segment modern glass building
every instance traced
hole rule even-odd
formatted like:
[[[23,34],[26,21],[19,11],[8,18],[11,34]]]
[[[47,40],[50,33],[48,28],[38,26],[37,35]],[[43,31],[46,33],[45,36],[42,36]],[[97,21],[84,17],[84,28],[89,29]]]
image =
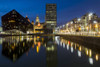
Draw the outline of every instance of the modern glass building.
[[[2,23],[3,31],[8,31],[12,30],[17,31],[15,30],[21,31],[25,33],[29,30],[32,29],[33,29],[33,25],[26,19],[15,10],[13,10],[3,16],[2,17]]]
[[[51,28],[54,29],[56,27],[57,23],[57,8],[56,4],[46,4],[46,17],[45,21],[46,19],[47,28]]]

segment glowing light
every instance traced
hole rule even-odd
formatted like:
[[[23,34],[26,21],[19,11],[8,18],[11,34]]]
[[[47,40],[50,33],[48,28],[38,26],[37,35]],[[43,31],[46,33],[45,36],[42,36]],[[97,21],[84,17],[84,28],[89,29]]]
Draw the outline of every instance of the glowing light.
[[[39,24],[38,22],[38,27],[41,26],[40,22]]]
[[[62,46],[62,42],[60,42],[61,47]]]
[[[86,27],[87,31],[89,28],[90,27]]]
[[[81,30],[81,27],[78,29]]]
[[[70,41],[68,41],[68,46],[70,43]]]
[[[95,28],[98,28],[98,24],[97,25],[96,23]]]
[[[96,59],[97,62],[99,59],[99,57],[97,53],[95,57]]]
[[[89,16],[92,16],[93,14],[94,13],[89,13]]]
[[[71,52],[72,54],[74,50],[72,46],[71,48]]]
[[[93,23],[97,23],[97,21],[93,21]]]
[[[41,43],[39,41],[38,44],[39,48],[41,45]]]
[[[67,50],[69,50],[69,45],[67,45]]]
[[[39,53],[39,47],[37,45],[37,53]]]
[[[14,20],[9,20],[9,22],[13,22],[12,23],[16,21]]]
[[[65,43],[63,43],[63,48],[65,48]]]
[[[90,54],[89,53],[87,48],[86,51],[86,55]]]
[[[93,58],[89,58],[89,62],[92,66],[93,64]]]
[[[92,50],[89,50],[89,57],[92,57]]]
[[[81,51],[78,51],[78,56],[81,57]]]
[[[73,21],[71,21],[71,24],[73,24]]]
[[[50,47],[45,48],[49,51],[54,51],[55,47],[54,49],[54,46]]]
[[[80,52],[82,49],[80,45],[79,50]]]
[[[80,17],[79,19],[78,17],[78,21],[81,21]]]
[[[62,26],[65,27],[65,25]]]

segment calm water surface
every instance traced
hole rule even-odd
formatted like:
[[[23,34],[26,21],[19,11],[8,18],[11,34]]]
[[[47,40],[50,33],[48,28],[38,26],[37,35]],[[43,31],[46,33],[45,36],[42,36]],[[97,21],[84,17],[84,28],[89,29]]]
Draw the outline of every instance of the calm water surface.
[[[0,38],[0,67],[12,67],[10,66],[15,67],[100,67],[100,51],[98,50],[93,49],[74,42],[72,42],[61,37],[55,36],[14,36],[12,37],[6,37]]]

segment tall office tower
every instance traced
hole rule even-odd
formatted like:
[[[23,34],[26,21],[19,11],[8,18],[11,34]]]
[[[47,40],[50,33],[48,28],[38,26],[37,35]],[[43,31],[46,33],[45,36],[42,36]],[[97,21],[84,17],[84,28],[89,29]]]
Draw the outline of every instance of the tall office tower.
[[[57,23],[57,8],[56,4],[46,4],[46,17],[45,21],[46,19],[47,28],[52,29],[54,29],[56,27]]]

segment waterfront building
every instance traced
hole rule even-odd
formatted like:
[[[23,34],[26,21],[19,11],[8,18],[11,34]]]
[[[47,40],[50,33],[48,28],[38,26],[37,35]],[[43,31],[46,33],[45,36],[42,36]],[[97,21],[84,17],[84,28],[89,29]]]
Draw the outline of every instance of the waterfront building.
[[[57,5],[55,4],[46,4],[46,16],[45,20],[46,26],[49,30],[50,32],[51,33],[53,33],[53,31],[57,25]],[[50,31],[50,30],[51,28],[52,30]]]
[[[66,28],[64,28],[64,25],[60,27],[63,27],[60,29],[62,33],[66,32],[64,33],[69,32],[93,32],[91,31],[96,32],[100,30],[99,28],[100,18],[98,18],[98,16],[94,13],[88,13],[84,15],[80,18],[76,18],[70,21],[65,24],[66,26]]]
[[[2,17],[2,23],[3,31],[6,31],[4,32],[9,31],[10,31],[10,34],[12,30],[13,32],[11,33],[19,31],[24,33],[28,33],[26,32],[33,29],[33,25],[26,19],[28,17],[25,18],[21,15],[15,10],[13,10],[3,16]]]
[[[88,13],[86,14],[81,17],[81,21],[79,22],[83,23],[81,25],[83,26],[84,30],[85,31],[89,31],[88,28],[90,27],[87,25],[91,24],[89,22],[92,20],[94,20],[98,18],[98,16],[94,13]]]
[[[39,17],[37,15],[36,20],[36,21],[34,25],[34,33],[44,33],[44,23],[40,23]]]

